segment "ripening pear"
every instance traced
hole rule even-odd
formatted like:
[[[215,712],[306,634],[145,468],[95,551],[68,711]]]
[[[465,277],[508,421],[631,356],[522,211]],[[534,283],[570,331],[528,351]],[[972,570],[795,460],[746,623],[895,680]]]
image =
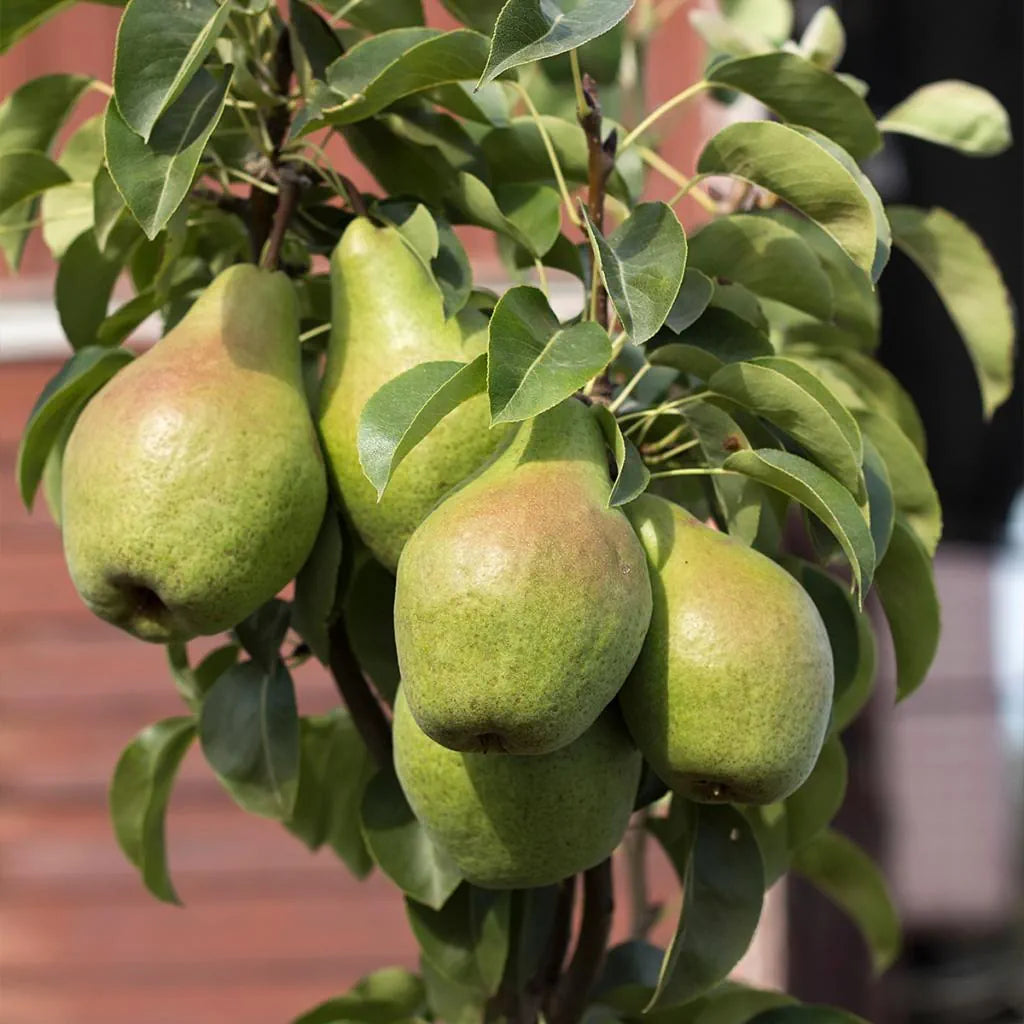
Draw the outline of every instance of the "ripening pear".
[[[406,457],[395,472],[381,501],[360,466],[357,444],[358,423],[365,403],[383,384],[420,363],[439,360],[470,361],[486,349],[486,318],[477,310],[467,309],[446,321],[441,295],[429,272],[392,226],[379,227],[367,218],[358,218],[349,225],[331,258],[332,325],[318,420],[330,468],[351,523],[377,559],[394,573],[403,547],[415,528],[447,491],[477,468],[490,455],[503,436],[503,429],[490,430],[487,397],[477,395],[450,413]]]
[[[610,485],[604,440],[597,422],[584,404],[571,399],[519,426],[506,448],[484,469],[447,497],[424,521],[407,544],[398,567],[395,609],[396,645],[406,698],[417,723],[431,738],[455,750],[541,755],[572,742],[588,728],[619,690],[641,647],[651,614],[651,592],[643,550],[622,511],[607,506]]]
[[[326,504],[326,475],[301,380],[297,303],[287,276],[237,264],[219,275],[174,328],[150,350],[119,372],[85,407],[73,429],[64,454],[61,497],[64,549],[72,580],[87,605],[102,618],[148,641],[165,642],[220,632],[239,622],[284,587],[302,566],[316,538]]]
[[[433,741],[416,725],[406,702],[402,686],[395,703],[394,756],[396,772],[410,806],[432,840],[451,857],[469,882],[487,888],[525,888],[547,885],[596,865],[612,853],[625,833],[634,804],[642,762],[613,704],[573,743],[545,755],[531,756],[455,752]]]
[[[706,526],[680,507],[660,497],[645,494],[627,506],[627,513],[647,551],[655,609],[644,647],[619,697],[630,732],[646,759],[667,784],[686,797],[705,802],[771,803],[790,794],[806,779],[815,764],[825,736],[833,690],[833,663],[827,631],[812,600],[796,580],[769,558]]]

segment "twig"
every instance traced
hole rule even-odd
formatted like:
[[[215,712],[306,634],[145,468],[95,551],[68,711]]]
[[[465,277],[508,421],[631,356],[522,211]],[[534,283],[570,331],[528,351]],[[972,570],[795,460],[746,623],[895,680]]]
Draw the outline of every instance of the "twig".
[[[362,671],[350,644],[343,619],[338,619],[331,627],[329,635],[329,669],[336,686],[350,713],[354,723],[367,748],[380,768],[388,768],[392,763],[392,744],[390,724]]]
[[[584,873],[583,882],[584,904],[577,944],[569,965],[552,998],[549,1019],[552,1024],[577,1024],[584,1012],[589,994],[603,967],[611,926],[614,905],[611,858]]]
[[[296,208],[302,181],[301,175],[288,166],[284,166],[279,173],[279,192],[271,230],[262,265],[265,269],[275,270],[279,267],[282,248],[288,225]]]

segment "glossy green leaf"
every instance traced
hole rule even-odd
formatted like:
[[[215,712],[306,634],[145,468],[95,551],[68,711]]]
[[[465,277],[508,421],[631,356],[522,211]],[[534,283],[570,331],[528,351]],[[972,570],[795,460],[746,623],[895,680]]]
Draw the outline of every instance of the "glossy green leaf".
[[[463,879],[449,856],[434,844],[414,815],[393,772],[380,771],[367,786],[362,805],[362,822],[363,834],[372,856],[381,869],[406,895],[435,910],[441,909]]]
[[[778,221],[748,214],[735,214],[712,221],[689,239],[689,266],[700,270],[712,278],[721,278],[740,283],[756,294],[785,303],[821,319],[829,319],[832,311],[832,286],[815,253],[799,234]]]
[[[499,186],[493,191],[477,177],[467,172],[460,171],[456,173],[445,194],[446,201],[453,210],[453,221],[477,225],[506,235],[525,247],[534,256],[542,256],[554,243],[559,234],[561,205],[558,193],[553,189],[539,185],[521,185],[511,184]]]
[[[69,182],[70,178],[62,168],[43,153],[26,151],[0,153],[0,214],[54,187]]]
[[[361,1024],[397,1024],[420,1016],[424,1007],[425,990],[421,979],[403,968],[391,967],[376,971],[362,979],[346,994],[327,1001],[297,1019],[293,1024],[340,1024],[344,1022],[357,1022]]]
[[[106,166],[100,166],[91,185],[92,193],[92,225],[99,250],[104,252],[113,231],[125,209],[124,200],[113,181]]]
[[[818,378],[793,361],[781,357],[767,356],[748,361],[733,362],[721,367],[708,381],[708,390],[742,406],[776,424],[798,442],[854,495],[860,495],[864,487],[861,470],[863,451],[860,433],[854,418]]]
[[[359,458],[364,474],[376,490],[379,499],[402,459],[450,412],[473,395],[480,393],[486,385],[487,359],[483,354],[467,364],[451,361],[426,362],[413,367],[383,385],[367,401],[360,416],[357,435]]]
[[[802,34],[799,45],[800,53],[810,62],[828,71],[833,70],[840,62],[844,54],[846,46],[845,30],[836,11],[831,6],[822,6],[815,11]]]
[[[507,92],[500,83],[494,82],[486,84],[475,91],[471,83],[460,81],[439,86],[427,92],[427,97],[440,106],[470,121],[500,127],[508,126],[510,119],[510,106]]]
[[[510,893],[487,891],[463,882],[440,909],[434,909],[406,898],[406,912],[423,957],[440,973],[455,983],[489,996],[496,992],[501,982],[509,949],[510,929]]]
[[[804,876],[847,913],[860,929],[869,947],[876,972],[882,972],[895,961],[901,947],[901,935],[899,921],[884,880],[875,864],[861,849],[844,836],[831,830],[822,833],[795,853],[793,868]]]
[[[685,813],[694,815],[694,835],[666,845],[661,821],[649,825],[663,843],[684,886],[683,905],[676,934],[665,955],[657,987],[648,1009],[685,1004],[721,982],[746,952],[760,917],[763,894],[763,871],[759,849],[746,819],[729,805],[702,805]]]
[[[288,602],[277,598],[271,598],[234,627],[233,631],[242,647],[259,666],[268,672],[273,671],[279,659],[279,653],[290,624],[290,607]]]
[[[193,712],[197,712],[205,695],[222,674],[237,663],[240,649],[236,644],[229,644],[216,648],[207,654],[194,669],[190,666],[186,644],[176,642],[167,645],[168,662],[172,677],[180,695]]]
[[[741,473],[782,492],[802,504],[817,516],[838,540],[852,568],[857,588],[862,597],[870,586],[875,571],[875,553],[869,526],[850,492],[829,474],[805,459],[787,452],[769,449],[734,452],[725,462],[725,468]]]
[[[603,280],[620,321],[634,343],[642,344],[655,335],[672,309],[682,284],[687,258],[687,243],[684,231],[671,207],[661,202],[642,203],[607,237],[597,230],[584,207],[586,225]]]
[[[33,406],[19,444],[16,471],[20,495],[27,508],[31,508],[47,457],[68,416],[133,358],[131,353],[125,350],[88,347],[77,351],[46,385]]]
[[[113,82],[115,100],[123,121],[147,143],[158,120],[183,92],[214,46],[233,8],[232,0],[220,3],[215,0],[130,0],[119,25],[114,59]]]
[[[357,877],[364,878],[373,866],[361,832],[360,811],[364,790],[374,770],[371,758],[347,710],[337,707],[326,715],[302,718],[300,734],[301,753],[298,788],[291,816],[285,822],[286,827],[312,850],[329,846]]]
[[[168,222],[190,189],[203,151],[223,111],[232,73],[229,67],[219,79],[204,70],[194,76],[178,99],[169,107],[153,128],[147,144],[124,121],[114,103],[108,105],[105,124],[105,138],[107,161],[111,176],[133,214],[148,238],[153,239]]]
[[[499,14],[495,24],[486,66],[480,77],[481,84],[493,80],[506,71],[524,64],[545,59],[579,47],[609,31],[625,18],[636,0],[582,0],[572,11],[564,12],[554,5],[543,0],[508,0]]]
[[[613,413],[605,406],[597,405],[590,408],[601,427],[609,447],[614,455],[617,471],[616,478],[609,495],[608,507],[616,507],[626,504],[640,495],[647,487],[650,481],[650,473],[632,441],[624,436]]]
[[[234,799],[245,809],[255,814],[280,820],[287,820],[292,814],[297,794],[300,752],[298,716],[292,679],[286,667],[279,660],[269,669],[250,661],[231,667],[218,678],[204,699],[199,720],[199,735],[204,755]]]
[[[896,658],[898,699],[902,700],[916,690],[924,680],[936,654],[941,629],[939,601],[929,554],[915,533],[902,518],[898,516],[886,556],[878,566],[875,582],[892,637]]]
[[[328,628],[333,620],[338,601],[338,590],[343,544],[337,509],[329,502],[321,527],[308,558],[296,577],[294,597],[291,610],[291,626],[303,639],[320,662],[326,665],[329,658]]]
[[[693,265],[691,249],[688,262],[680,289],[665,321],[666,326],[678,335],[696,322],[706,310],[714,292],[714,283],[703,273]]]
[[[708,80],[753,96],[787,122],[812,128],[832,139],[859,160],[880,149],[882,141],[873,114],[863,99],[838,78],[795,53],[776,52],[732,59],[715,65],[707,75]]]
[[[922,86],[886,114],[878,123],[881,131],[900,133],[952,148],[969,155],[990,156],[1004,152],[1012,143],[1010,120],[1006,110],[997,98],[981,86],[958,80],[944,80]]]
[[[964,341],[978,377],[985,414],[989,416],[1004,402],[1012,390],[1015,329],[1011,300],[998,268],[979,237],[963,222],[941,208],[923,209],[907,206],[893,206],[888,208],[895,244],[913,260],[933,285]]]
[[[563,329],[541,290],[524,285],[508,290],[498,303],[490,320],[488,352],[488,389],[492,424],[525,420],[551,408],[574,393],[607,364],[611,357],[611,341],[603,328],[593,322],[583,322]]]
[[[128,860],[137,868],[147,889],[157,898],[168,903],[180,903],[168,872],[165,839],[165,817],[168,802],[178,768],[196,733],[195,720],[190,716],[166,719],[149,726],[136,736],[120,756],[113,776],[109,797],[111,816],[117,841]]]
[[[705,174],[730,174],[752,182],[774,193],[813,220],[845,250],[852,261],[866,273],[870,273],[875,258],[876,238],[875,220],[869,202],[858,183],[841,162],[795,128],[773,122],[738,122],[724,128],[705,145],[698,162],[698,171]]]

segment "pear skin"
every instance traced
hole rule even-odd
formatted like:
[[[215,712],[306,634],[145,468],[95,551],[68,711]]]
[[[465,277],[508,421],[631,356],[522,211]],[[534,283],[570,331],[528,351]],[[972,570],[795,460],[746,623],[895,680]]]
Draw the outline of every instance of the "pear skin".
[[[470,361],[486,349],[486,318],[477,310],[468,309],[445,321],[442,298],[429,273],[393,227],[378,227],[364,217],[350,223],[331,258],[332,324],[318,422],[331,472],[351,523],[377,559],[394,573],[404,543],[443,495],[485,461],[503,437],[503,428],[490,429],[486,395],[475,396],[451,412],[410,452],[396,470],[380,502],[362,471],[357,448],[358,422],[366,401],[385,383],[420,363],[438,360]]]
[[[235,265],[220,274],[175,327],[151,349],[117,374],[86,406],[73,429],[64,454],[61,497],[64,549],[71,577],[82,599],[98,616],[148,641],[165,642],[220,632],[236,624],[283,588],[303,565],[316,537],[326,504],[326,475],[301,381],[297,304],[288,277],[250,265]]]
[[[603,861],[621,841],[629,822],[643,762],[623,726],[619,712],[613,705],[572,744],[542,756],[523,756],[456,752],[434,742],[415,724],[401,687],[395,703],[394,758],[398,778],[413,811],[433,841],[449,854],[470,883],[487,888],[527,888],[551,884]]]
[[[606,507],[610,486],[604,441],[596,421],[584,405],[572,398],[519,427],[509,443],[488,466],[453,492],[424,521],[407,544],[398,567],[395,610],[396,643],[406,698],[418,725],[437,742],[456,750],[542,755],[572,742],[586,730],[615,696],[641,648],[651,613],[650,586],[644,552],[621,510]]]
[[[654,611],[644,647],[619,697],[628,728],[647,761],[664,781],[683,796],[703,802],[771,803],[792,793],[810,774],[824,741],[833,694],[833,662],[827,631],[813,602],[796,580],[773,561],[725,534],[710,529],[680,507],[660,497],[645,494],[625,507],[649,558]]]

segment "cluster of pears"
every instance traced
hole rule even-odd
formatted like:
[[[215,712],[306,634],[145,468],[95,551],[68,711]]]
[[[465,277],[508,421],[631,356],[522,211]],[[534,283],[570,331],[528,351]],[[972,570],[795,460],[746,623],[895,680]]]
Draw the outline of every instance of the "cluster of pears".
[[[309,555],[324,512],[329,477],[354,530],[377,559],[397,574],[394,626],[402,682],[394,707],[394,765],[406,797],[428,833],[474,884],[497,888],[545,885],[599,863],[619,844],[634,807],[644,761],[675,791],[694,800],[765,804],[785,797],[808,777],[823,743],[832,696],[833,662],[825,628],[807,593],[779,566],[660,497],[645,494],[621,510],[607,507],[610,483],[603,434],[587,406],[572,398],[513,428],[490,428],[485,395],[454,409],[401,463],[381,501],[363,474],[357,448],[358,419],[369,396],[404,370],[428,360],[470,360],[486,348],[486,317],[474,309],[448,319],[429,270],[393,228],[359,217],[348,226],[331,260],[332,326],[318,416],[319,442],[302,386],[295,299],[287,278],[245,265],[224,271],[160,344],[126,368],[89,403],[71,433],[63,465],[62,524],[71,578],[96,613],[147,640],[165,641],[228,629],[285,586]]]

